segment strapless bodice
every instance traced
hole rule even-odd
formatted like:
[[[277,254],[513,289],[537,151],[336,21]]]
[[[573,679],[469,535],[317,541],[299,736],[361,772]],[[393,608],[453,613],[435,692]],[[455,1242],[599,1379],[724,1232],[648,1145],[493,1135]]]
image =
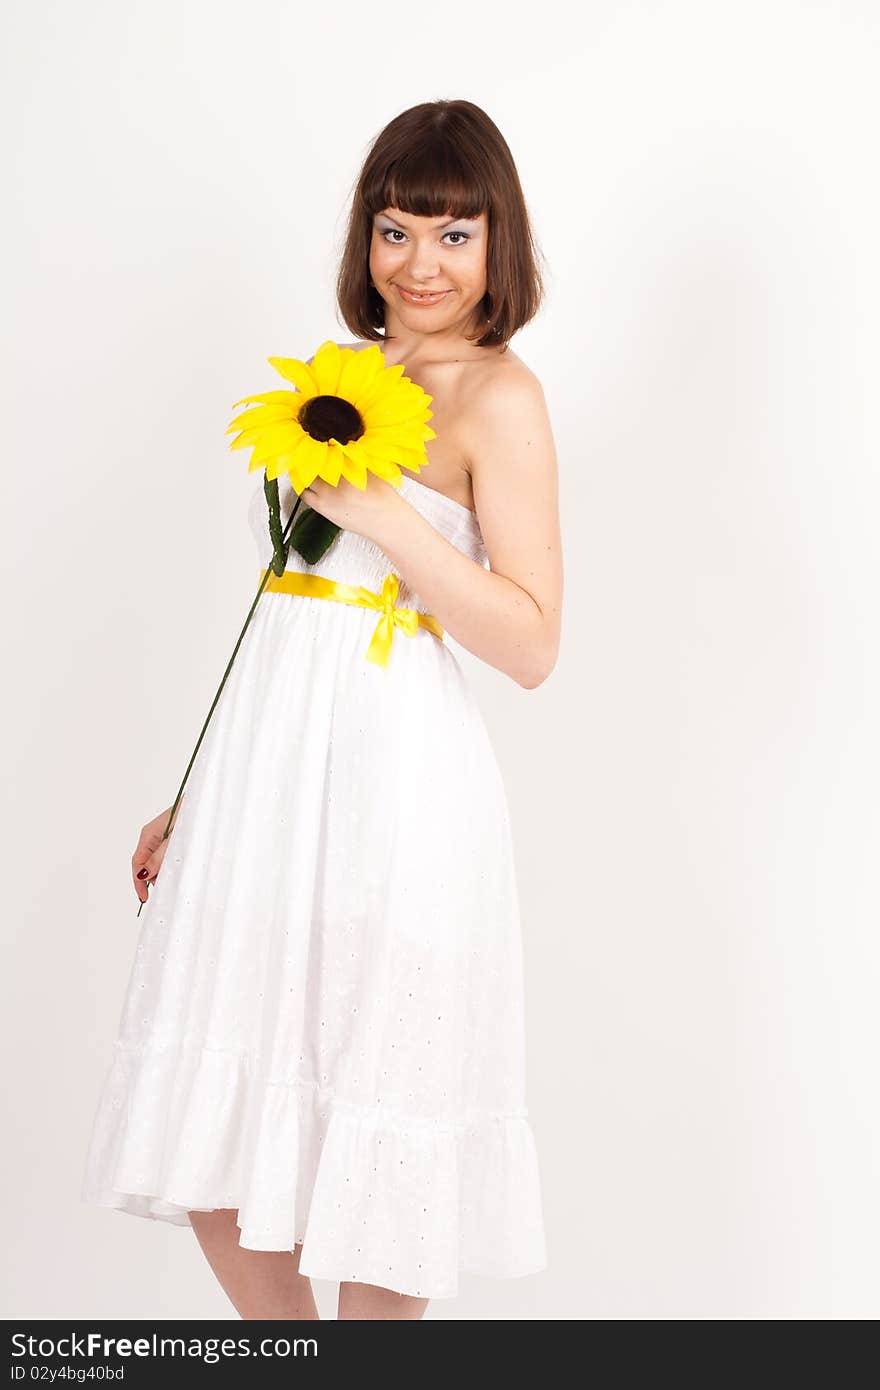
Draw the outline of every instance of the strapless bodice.
[[[373,541],[353,532],[342,530],[316,565],[310,565],[290,547],[286,569],[318,574],[350,585],[362,585],[378,593],[384,579],[395,568],[387,556]],[[404,473],[399,490],[404,498],[442,535],[459,550],[484,568],[489,568],[488,557],[476,514],[462,504]],[[268,529],[268,512],[261,473],[249,507],[248,520],[257,544],[261,569],[271,564],[272,550]],[[288,474],[279,476],[279,496],[282,525],[289,519],[296,497]],[[397,605],[428,612],[425,605],[401,575]]]

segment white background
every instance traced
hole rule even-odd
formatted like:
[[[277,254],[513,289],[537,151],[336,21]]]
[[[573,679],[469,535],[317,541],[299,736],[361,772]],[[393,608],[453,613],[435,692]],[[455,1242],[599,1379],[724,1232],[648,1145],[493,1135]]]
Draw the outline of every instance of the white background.
[[[512,147],[549,272],[546,307],[512,345],[544,382],[559,453],[565,562],[564,644],[551,679],[530,693],[456,648],[480,698],[506,779],[517,845],[527,968],[529,1101],[544,1181],[550,1268],[522,1281],[463,1279],[460,1299],[432,1303],[429,1318],[568,1319],[874,1319],[880,1310],[878,1183],[878,709],[878,203],[876,154],[879,9],[872,3],[647,3],[435,6],[141,1],[6,6],[2,32],[4,497],[4,1050],[9,1134],[4,1150],[5,1317],[235,1317],[190,1231],[79,1204],[88,1131],[110,1052],[139,927],[128,866],[140,826],[170,804],[255,589],[255,552],[244,514],[254,479],[224,433],[234,400],[278,384],[268,355],[308,356],[322,339],[352,337],[336,315],[332,282],[352,186],[371,139],[401,109],[435,97],[467,97],[487,110]],[[317,1286],[323,1312],[332,1316],[334,1287]]]

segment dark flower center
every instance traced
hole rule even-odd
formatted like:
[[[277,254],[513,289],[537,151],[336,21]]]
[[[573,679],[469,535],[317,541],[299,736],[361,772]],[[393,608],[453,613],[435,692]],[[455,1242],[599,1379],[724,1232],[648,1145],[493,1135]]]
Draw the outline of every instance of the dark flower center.
[[[298,418],[301,426],[312,438],[320,442],[327,442],[332,439],[344,445],[361,437],[366,429],[358,411],[349,401],[334,395],[321,395],[313,398],[305,405]]]

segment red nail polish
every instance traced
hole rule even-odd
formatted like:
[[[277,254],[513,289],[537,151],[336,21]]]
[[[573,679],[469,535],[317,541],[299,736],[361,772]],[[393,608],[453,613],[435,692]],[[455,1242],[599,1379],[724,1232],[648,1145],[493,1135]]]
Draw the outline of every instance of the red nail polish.
[[[147,867],[143,867],[137,874],[137,878],[142,879],[146,877],[148,873]]]

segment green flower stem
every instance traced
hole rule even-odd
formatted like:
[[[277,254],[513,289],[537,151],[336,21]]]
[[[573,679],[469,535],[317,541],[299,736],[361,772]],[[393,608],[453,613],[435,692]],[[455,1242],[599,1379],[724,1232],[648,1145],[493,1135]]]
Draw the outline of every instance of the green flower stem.
[[[221,694],[242,640],[253,615],[258,601],[273,571],[271,563],[267,568],[236,643],[194,749],[170,813],[169,818],[162,836],[163,842],[169,835],[172,823],[189,775],[208,725]],[[291,529],[302,499],[298,496],[281,538],[282,546]],[[138,918],[144,904],[142,900],[137,913]]]

